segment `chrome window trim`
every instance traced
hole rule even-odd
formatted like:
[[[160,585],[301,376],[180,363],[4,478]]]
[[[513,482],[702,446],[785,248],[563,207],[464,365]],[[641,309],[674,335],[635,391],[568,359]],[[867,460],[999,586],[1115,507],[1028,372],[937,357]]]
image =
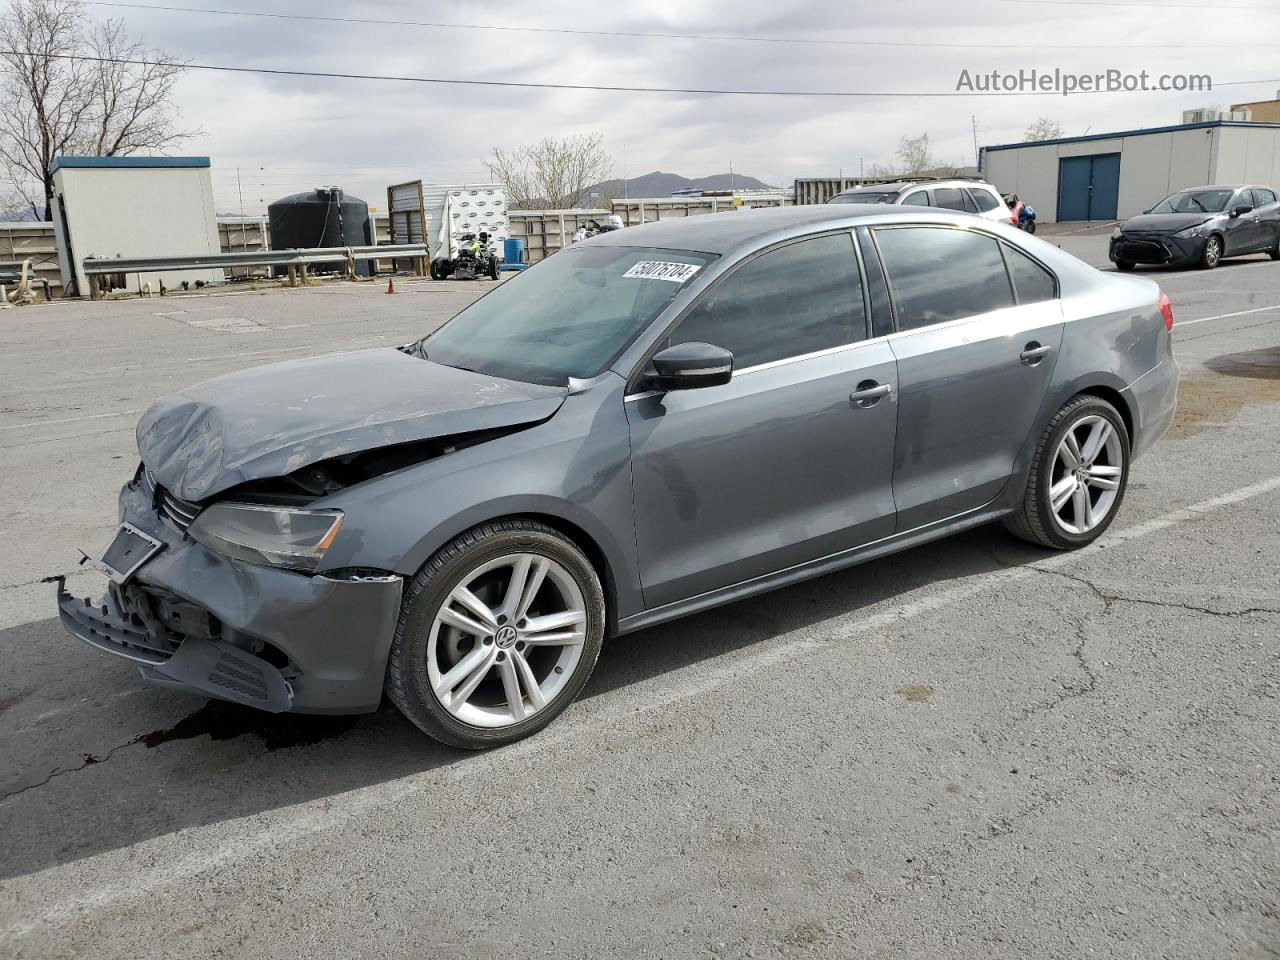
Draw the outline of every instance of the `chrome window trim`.
[[[848,344],[839,345],[821,350],[737,369],[732,372],[732,380],[755,373],[791,364],[852,351],[889,340],[894,335],[888,335],[863,340]],[[624,402],[630,402],[662,394],[667,391],[650,390],[628,395],[624,398]],[[964,318],[964,320],[953,322],[964,322],[975,318]]]

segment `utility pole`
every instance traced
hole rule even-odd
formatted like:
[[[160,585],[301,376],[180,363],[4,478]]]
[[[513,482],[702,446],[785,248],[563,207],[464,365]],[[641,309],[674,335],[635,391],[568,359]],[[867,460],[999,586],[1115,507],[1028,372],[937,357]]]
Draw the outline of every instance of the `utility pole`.
[[[975,154],[975,166],[980,167],[981,162],[978,144],[978,127],[975,115],[971,115],[971,119]]]
[[[238,196],[239,200],[242,238],[242,252],[247,252],[247,243],[245,229],[245,214],[241,182],[240,169],[238,166],[236,170]]]
[[[730,187],[731,197],[734,193],[734,180],[733,161],[730,159],[729,164]]]

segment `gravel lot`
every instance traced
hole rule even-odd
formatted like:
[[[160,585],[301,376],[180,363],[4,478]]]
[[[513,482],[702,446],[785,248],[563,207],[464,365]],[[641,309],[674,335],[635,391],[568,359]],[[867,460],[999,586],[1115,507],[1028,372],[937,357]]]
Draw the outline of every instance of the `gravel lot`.
[[[130,667],[63,635],[44,575],[70,573],[73,592],[98,592],[102,578],[76,569],[77,548],[100,550],[113,528],[115,493],[136,465],[132,428],[143,407],[179,385],[249,365],[328,350],[394,344],[424,333],[484,288],[477,284],[402,283],[396,297],[374,284],[0,311],[0,432],[8,497],[0,518],[0,893],[0,957],[934,957],[1280,957],[1280,263],[1251,257],[1208,272],[1154,272],[1175,304],[1182,376],[1180,417],[1168,437],[1136,465],[1121,516],[1097,547],[1053,556],[989,528],[623,639],[608,647],[581,701],[540,737],[484,756],[454,752],[424,739],[389,707],[366,718],[273,717],[143,686]],[[1054,238],[1090,263],[1105,264],[1105,235]]]

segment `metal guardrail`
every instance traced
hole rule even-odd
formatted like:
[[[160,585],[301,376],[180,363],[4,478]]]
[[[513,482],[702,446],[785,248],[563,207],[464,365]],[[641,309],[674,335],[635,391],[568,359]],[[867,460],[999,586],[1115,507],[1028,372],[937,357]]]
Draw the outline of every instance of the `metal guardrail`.
[[[85,275],[103,275],[120,273],[177,272],[186,270],[209,269],[255,266],[295,266],[351,259],[359,260],[427,257],[429,248],[425,244],[393,245],[274,250],[147,258],[87,258],[82,262]]]
[[[102,276],[261,266],[287,267],[291,277],[296,273],[302,278],[306,277],[308,266],[317,263],[405,258],[413,260],[415,273],[425,275],[425,263],[430,251],[426,244],[393,245],[289,249],[145,258],[86,258],[83,262],[84,272],[89,280],[91,297],[96,300],[104,294]]]

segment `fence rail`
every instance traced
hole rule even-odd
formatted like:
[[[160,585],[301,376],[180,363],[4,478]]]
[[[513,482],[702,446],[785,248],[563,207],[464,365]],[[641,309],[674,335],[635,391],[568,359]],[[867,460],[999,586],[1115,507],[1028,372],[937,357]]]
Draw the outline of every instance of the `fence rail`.
[[[268,250],[151,258],[86,258],[83,262],[84,273],[89,277],[92,297],[96,299],[103,294],[101,277],[122,274],[237,268],[262,266],[285,267],[292,273],[297,268],[305,277],[306,269],[311,264],[350,260],[371,260],[401,258],[414,260],[416,273],[423,275],[428,251],[426,244],[395,245]]]

